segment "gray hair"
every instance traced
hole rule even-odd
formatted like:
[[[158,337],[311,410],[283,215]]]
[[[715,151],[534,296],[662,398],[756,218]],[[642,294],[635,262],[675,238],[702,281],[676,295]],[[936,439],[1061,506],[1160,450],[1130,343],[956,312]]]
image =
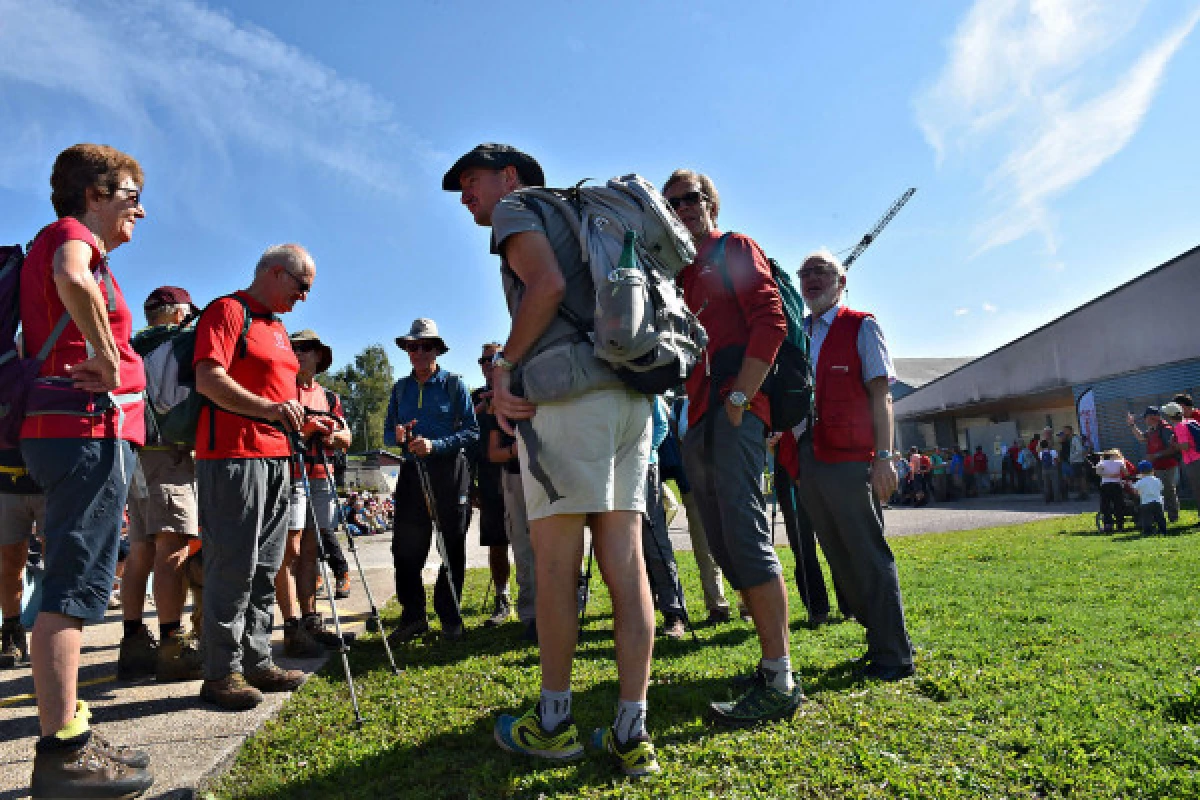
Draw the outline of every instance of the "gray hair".
[[[801,263],[801,267],[811,261],[820,261],[832,266],[840,277],[845,277],[846,273],[846,269],[840,260],[826,247],[821,247],[807,255]]]
[[[191,307],[187,304],[166,304],[146,311],[147,320],[151,325],[158,324],[156,321],[181,313],[185,316],[191,311]]]
[[[293,273],[303,273],[307,266],[311,261],[311,257],[301,245],[291,243],[272,246],[266,249],[260,258],[255,269],[255,276],[260,275],[273,266],[278,265]]]

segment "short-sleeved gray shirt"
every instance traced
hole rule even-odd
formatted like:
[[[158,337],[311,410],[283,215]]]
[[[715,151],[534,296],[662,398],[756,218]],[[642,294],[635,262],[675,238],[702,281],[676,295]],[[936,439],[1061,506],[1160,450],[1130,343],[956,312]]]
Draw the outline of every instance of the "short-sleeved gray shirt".
[[[548,238],[567,286],[563,304],[585,320],[590,321],[594,313],[595,299],[589,268],[583,261],[579,238],[557,209],[543,201],[515,192],[503,198],[492,212],[492,252],[501,256],[503,285],[510,316],[515,314],[525,287],[508,266],[503,247],[510,236],[524,232],[540,232]],[[577,341],[580,335],[577,329],[562,316],[557,316],[522,360],[527,361],[550,346],[571,338]]]

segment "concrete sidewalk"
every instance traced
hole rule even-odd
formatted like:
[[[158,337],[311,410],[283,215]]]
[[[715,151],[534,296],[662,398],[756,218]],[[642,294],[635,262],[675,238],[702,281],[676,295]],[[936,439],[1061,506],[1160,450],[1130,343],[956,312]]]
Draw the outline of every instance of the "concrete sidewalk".
[[[94,723],[113,741],[149,751],[156,783],[146,797],[191,798],[197,786],[229,765],[243,742],[278,712],[288,695],[267,695],[266,701],[252,712],[222,712],[198,701],[199,682],[163,685],[154,683],[126,684],[115,680],[115,666],[122,629],[120,610],[114,610],[100,623],[85,630],[80,679],[80,697],[91,704]],[[1001,495],[911,509],[902,507],[885,510],[888,535],[902,535],[1016,524],[1095,509],[1097,502],[1045,504],[1038,495]],[[37,723],[30,670],[26,667],[0,672],[0,800],[27,797]],[[355,539],[375,600],[381,606],[394,595],[389,534]],[[350,599],[339,602],[339,611],[351,630],[362,632],[369,607],[352,561],[353,591]],[[477,514],[468,537],[468,567],[487,567],[487,550],[478,546]],[[691,550],[685,513],[681,507],[670,531],[676,550]],[[324,659],[297,661],[278,656],[279,664],[312,672],[324,665]],[[433,546],[424,574],[426,584],[433,581],[439,563]],[[774,519],[778,546],[788,546],[781,513]],[[156,631],[153,604],[147,603],[145,621]],[[277,653],[281,653],[281,633],[276,635]],[[328,602],[321,603],[328,618]]]

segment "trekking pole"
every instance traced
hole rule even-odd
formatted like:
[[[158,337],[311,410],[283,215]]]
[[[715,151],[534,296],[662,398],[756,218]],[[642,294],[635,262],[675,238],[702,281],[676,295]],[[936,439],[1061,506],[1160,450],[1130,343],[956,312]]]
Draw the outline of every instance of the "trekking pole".
[[[355,717],[356,726],[361,728],[364,721],[361,714],[348,658],[349,648],[344,638],[339,614],[337,608],[335,586],[326,561],[326,555],[321,537],[306,466],[303,455],[304,449],[299,436],[288,435],[292,449],[293,461],[301,478],[307,509],[307,515],[313,527],[317,550],[319,570],[326,585],[337,637],[340,643],[338,650],[341,657]]]
[[[446,572],[447,580],[453,601],[457,610],[461,613],[461,606],[454,582],[452,569],[449,560],[449,555],[442,528],[437,517],[436,503],[426,467],[422,459],[413,455],[419,480],[429,516],[433,527],[439,554],[442,561],[442,567]]]
[[[579,611],[579,622],[580,628],[583,628],[586,609],[589,600],[590,592],[590,584],[594,552],[594,539],[590,539],[589,545],[586,571],[582,572],[579,579],[579,586],[577,592],[577,599]]]
[[[488,581],[485,587],[485,593],[478,611],[479,614],[486,613],[486,609],[488,600],[494,580],[492,576],[489,575]]]
[[[321,459],[326,471],[326,479],[333,494],[337,511],[338,525],[346,529],[347,546],[353,557],[370,607],[370,613],[369,620],[373,622],[380,634],[393,674],[398,675],[403,671],[396,663],[382,621],[380,614],[375,602],[356,546],[355,539],[350,533],[345,518],[345,512],[341,502],[337,498],[336,488],[326,451],[322,444],[319,449]]]

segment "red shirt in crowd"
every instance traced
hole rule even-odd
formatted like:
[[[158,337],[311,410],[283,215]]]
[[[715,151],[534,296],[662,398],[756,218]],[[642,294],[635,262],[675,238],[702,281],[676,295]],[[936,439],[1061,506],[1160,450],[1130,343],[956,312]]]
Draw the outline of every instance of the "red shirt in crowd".
[[[340,419],[345,417],[339,396],[333,394],[334,403],[333,408],[329,408],[329,398],[324,387],[314,381],[310,387],[298,386],[298,399],[301,405],[307,409],[325,412],[330,412]],[[323,465],[317,442],[321,434],[317,433],[311,438],[306,453],[306,460],[308,464],[308,477],[312,480],[325,480],[328,476],[328,472]],[[330,448],[325,447],[325,456],[332,462]]]
[[[210,359],[223,367],[231,378],[247,391],[272,402],[282,402],[298,398],[297,376],[299,365],[282,322],[276,320],[254,319],[248,332],[245,357],[240,356],[238,343],[245,321],[245,310],[237,300],[226,297],[214,301],[203,313],[197,325],[194,364]],[[286,435],[278,428],[225,411],[216,411],[215,447],[209,448],[211,407],[205,405],[198,420],[195,454],[197,460],[243,458],[288,457],[291,450]],[[244,291],[237,293],[255,314],[266,314],[269,310]]]
[[[972,459],[974,463],[974,474],[986,474],[988,471],[988,458],[986,454],[982,452],[977,452],[973,455]]]
[[[699,246],[697,259],[680,273],[677,279],[687,304],[697,315],[709,338],[704,363],[696,366],[685,385],[689,401],[689,426],[698,424],[708,409],[710,385],[707,368],[710,356],[732,345],[745,345],[745,355],[771,364],[787,333],[787,324],[778,290],[765,254],[752,239],[737,233],[730,234],[726,242],[725,259],[728,276],[737,293],[730,293],[719,269],[708,262],[722,234],[713,230]],[[760,391],[752,398],[749,412],[760,418],[770,428],[769,402]],[[725,397],[736,374],[726,379],[720,389],[720,396]]]
[[[26,356],[35,356],[39,351],[66,310],[53,278],[53,260],[60,247],[68,241],[83,241],[92,251],[89,267],[95,275],[104,260],[95,237],[86,226],[74,217],[64,217],[46,227],[35,239],[23,263],[20,284],[20,311]],[[22,438],[69,438],[92,439],[120,438],[141,446],[145,438],[143,402],[136,400],[122,405],[124,421],[115,409],[99,415],[74,415],[58,413],[25,417],[21,431]],[[114,310],[108,310],[109,324],[119,352],[119,386],[111,394],[124,395],[141,392],[146,387],[142,360],[130,345],[133,317],[114,275],[112,282],[115,297]],[[53,346],[39,373],[43,377],[68,377],[65,367],[77,365],[88,358],[86,339],[75,323],[71,320]],[[107,310],[110,305],[106,283],[102,278],[98,283]]]

